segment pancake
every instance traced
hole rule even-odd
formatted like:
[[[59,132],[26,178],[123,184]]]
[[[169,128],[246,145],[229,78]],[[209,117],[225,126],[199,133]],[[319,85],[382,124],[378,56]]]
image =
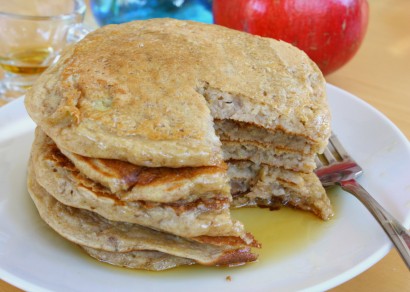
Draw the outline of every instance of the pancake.
[[[148,201],[124,201],[119,198],[108,189],[83,175],[75,167],[59,150],[52,140],[45,135],[41,130],[37,128],[32,149],[32,157],[34,168],[38,182],[43,187],[58,200],[64,204],[74,207],[86,209],[97,213],[110,220],[134,223],[185,237],[195,237],[204,235],[213,236],[236,236],[247,237],[243,227],[239,222],[232,221],[229,209],[231,197],[229,192],[223,193],[225,187],[211,197],[188,201],[178,201],[170,203],[159,203]]]
[[[253,141],[228,141],[222,140],[222,147],[224,160],[249,160],[257,164],[267,164],[271,166],[280,167],[285,169],[307,173],[311,173],[316,167],[314,156],[305,156],[300,153],[285,148],[273,147],[271,145]]]
[[[262,127],[251,123],[241,122],[229,119],[214,119],[214,127],[219,138],[224,141],[234,141],[239,142],[256,141],[264,145],[268,144],[274,148],[283,149],[287,149],[290,151],[299,153],[302,155],[312,155],[323,150],[303,135],[295,135],[287,133],[280,129],[273,130]]]
[[[154,251],[136,251],[120,253],[118,252],[109,252],[95,249],[84,246],[81,246],[85,252],[94,258],[98,260],[109,264],[128,268],[137,269],[141,269],[153,271],[161,271],[173,268],[184,265],[191,265],[196,263],[193,260],[180,257],[173,256],[165,253]]]
[[[269,166],[265,164],[258,164],[248,161],[230,161],[228,173],[230,177],[234,201],[233,206],[237,207],[252,206],[269,207],[273,209],[277,209],[282,205],[288,206],[303,210],[312,212],[323,220],[329,220],[333,215],[333,210],[330,201],[317,176],[313,173],[306,174]]]
[[[92,158],[81,156],[59,148],[62,153],[69,159],[82,174],[106,187],[120,199],[126,201],[148,200],[155,202],[172,202],[186,199],[195,200],[201,197],[211,196],[215,193],[229,194],[228,179],[226,173],[227,167],[225,163],[219,166],[174,168],[170,168],[158,167],[154,168],[134,165],[128,162],[121,161],[117,160]]]
[[[214,25],[168,19],[154,19],[145,21],[137,21],[119,25],[109,25],[90,33],[82,41],[64,51],[59,61],[45,71],[26,96],[25,103],[29,114],[38,125],[63,149],[82,156],[127,161],[135,165],[153,167],[178,167],[220,165],[222,161],[221,143],[214,131],[213,118],[227,119],[254,124],[272,131],[280,130],[292,136],[304,136],[316,149],[323,149],[330,134],[330,117],[325,94],[324,78],[316,65],[300,50],[287,43],[260,37]]]
[[[53,229],[62,236],[70,241],[83,246],[98,250],[114,253],[128,253],[136,251],[156,251],[179,257],[193,260],[197,263],[204,265],[232,265],[239,264],[256,260],[256,256],[252,254],[249,247],[245,246],[240,247],[227,245],[220,246],[198,242],[170,234],[153,230],[136,224],[110,221],[93,212],[87,210],[70,207],[59,202],[37,183],[33,167],[30,160],[28,175],[28,188],[30,195],[33,200],[42,219]]]

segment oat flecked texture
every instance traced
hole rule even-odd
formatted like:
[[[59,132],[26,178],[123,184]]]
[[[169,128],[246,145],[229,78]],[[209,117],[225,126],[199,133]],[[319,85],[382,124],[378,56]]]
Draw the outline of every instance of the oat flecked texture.
[[[330,115],[327,106],[323,76],[315,64],[302,52],[289,44],[212,25],[166,19],[157,19],[146,21],[138,21],[121,25],[109,25],[89,34],[82,41],[66,50],[57,64],[49,68],[26,96],[26,107],[31,117],[62,149],[88,157],[107,158],[128,161],[137,165],[171,167],[219,165],[223,159],[220,142],[213,127],[213,118],[226,119],[254,124],[273,131],[279,130],[293,136],[305,137],[317,149],[323,149],[330,133]]]

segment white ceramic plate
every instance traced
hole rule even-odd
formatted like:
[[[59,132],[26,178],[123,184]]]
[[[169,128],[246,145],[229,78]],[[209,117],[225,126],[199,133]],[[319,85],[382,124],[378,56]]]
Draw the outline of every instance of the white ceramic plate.
[[[205,270],[197,269],[183,269],[181,273],[167,274],[132,271],[112,267],[97,262],[82,255],[75,246],[60,238],[41,221],[26,191],[26,166],[33,137],[34,125],[26,114],[22,100],[18,100],[0,109],[0,278],[20,288],[31,291],[182,291],[189,289],[196,291],[267,291],[326,290],[352,278],[365,270],[381,259],[391,248],[390,242],[376,222],[353,196],[340,192],[338,196],[337,216],[311,243],[284,256],[234,269],[209,268]],[[328,89],[330,105],[333,113],[333,128],[347,149],[363,167],[365,173],[359,180],[369,192],[407,228],[410,224],[410,148],[408,140],[388,119],[363,101],[329,84]],[[231,281],[226,280],[227,275],[231,276]]]

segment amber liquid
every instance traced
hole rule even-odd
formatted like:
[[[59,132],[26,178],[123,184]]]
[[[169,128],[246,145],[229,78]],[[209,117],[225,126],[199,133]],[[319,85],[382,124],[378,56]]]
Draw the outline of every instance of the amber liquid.
[[[34,75],[42,73],[49,66],[53,60],[53,49],[50,47],[37,47],[33,48],[27,48],[15,50],[11,52],[4,56],[0,56],[0,65],[3,70],[10,73],[24,75]]]

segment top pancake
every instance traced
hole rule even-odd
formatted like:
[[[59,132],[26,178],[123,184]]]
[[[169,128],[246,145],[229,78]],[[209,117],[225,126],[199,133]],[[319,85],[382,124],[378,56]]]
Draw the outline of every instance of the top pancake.
[[[257,124],[264,127],[301,135],[322,145],[329,135],[329,118],[324,89],[324,80],[316,65],[302,52],[289,44],[236,31],[213,25],[167,19],[154,19],[104,27],[89,34],[81,41],[65,51],[59,61],[42,75],[26,96],[26,107],[31,117],[62,149],[88,157],[116,159],[130,162],[137,165],[155,167],[159,166],[172,167],[218,165],[222,162],[220,142],[213,128],[213,116]]]

